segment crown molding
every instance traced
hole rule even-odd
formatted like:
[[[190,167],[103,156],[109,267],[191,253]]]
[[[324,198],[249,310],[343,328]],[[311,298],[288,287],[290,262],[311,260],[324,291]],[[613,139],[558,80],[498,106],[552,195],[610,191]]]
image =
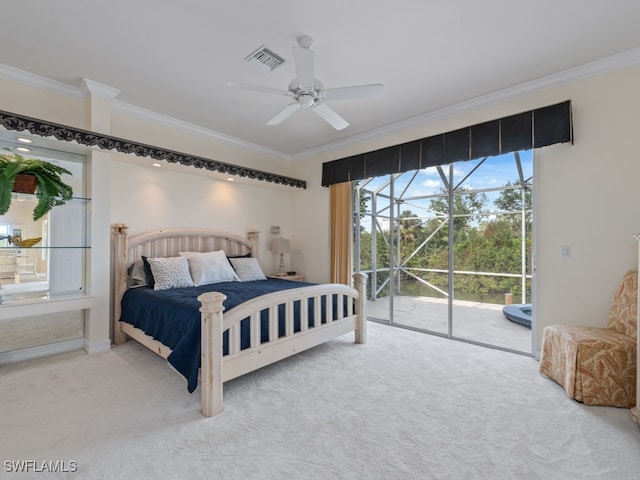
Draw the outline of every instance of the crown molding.
[[[120,101],[115,100],[112,104],[113,108],[125,113],[145,119],[190,132],[219,141],[270,155],[285,160],[290,160],[291,156],[279,151],[272,149],[234,137],[227,135],[181,120]]]
[[[308,158],[321,153],[358,143],[383,135],[448,117],[481,107],[512,99],[516,97],[624,68],[640,64],[640,47],[633,49],[531,81],[411,118],[338,141],[316,147],[291,155],[234,137],[188,123],[180,120],[119,101],[113,101],[112,106],[120,111],[159,122],[169,126],[196,133],[220,141],[277,157],[285,160],[296,161]],[[0,64],[0,76],[19,83],[75,98],[83,98],[84,94],[81,88]],[[115,92],[111,87],[103,86],[102,93]],[[101,85],[96,82],[91,82],[96,86]]]
[[[103,98],[107,100],[111,100],[115,98],[120,92],[120,90],[111,87],[91,80],[83,78],[80,85],[80,89],[84,97],[94,96]]]
[[[90,93],[109,99],[115,98],[121,91],[88,79],[83,79],[80,86],[71,85],[17,69],[0,63],[0,77],[28,86],[78,99],[86,98]],[[168,116],[117,100],[112,102],[112,107],[122,112],[167,125],[173,128],[177,128],[220,141],[270,155],[283,160],[291,160],[291,156],[282,152],[208,129]]]
[[[640,47],[577,67],[521,84],[424,114],[416,116],[336,142],[319,146],[291,156],[291,160],[297,161],[328,151],[373,139],[380,136],[443,119],[482,107],[513,99],[528,94],[617,70],[640,64]]]
[[[0,77],[28,86],[37,88],[54,93],[63,95],[78,99],[83,97],[82,93],[77,86],[71,85],[34,74],[8,66],[0,63]]]

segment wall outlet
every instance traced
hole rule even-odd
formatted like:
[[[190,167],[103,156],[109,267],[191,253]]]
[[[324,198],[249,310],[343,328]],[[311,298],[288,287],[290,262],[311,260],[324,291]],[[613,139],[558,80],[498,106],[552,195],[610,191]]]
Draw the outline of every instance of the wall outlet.
[[[271,234],[276,235],[280,234],[280,227],[278,226],[271,226]]]

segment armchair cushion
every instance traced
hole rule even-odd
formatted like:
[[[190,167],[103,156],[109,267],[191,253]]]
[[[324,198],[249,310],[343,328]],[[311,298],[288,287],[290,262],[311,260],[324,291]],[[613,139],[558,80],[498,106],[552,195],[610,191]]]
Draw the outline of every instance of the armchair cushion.
[[[637,336],[638,302],[637,303],[638,287],[638,272],[631,270],[624,277],[615,294],[608,320],[608,327],[628,336],[636,338]]]
[[[603,405],[623,407],[631,407],[635,405],[636,367],[636,339],[607,328],[589,327],[575,327],[556,325],[545,327],[543,335],[543,348],[540,363],[540,372],[563,386],[568,396],[587,405]]]

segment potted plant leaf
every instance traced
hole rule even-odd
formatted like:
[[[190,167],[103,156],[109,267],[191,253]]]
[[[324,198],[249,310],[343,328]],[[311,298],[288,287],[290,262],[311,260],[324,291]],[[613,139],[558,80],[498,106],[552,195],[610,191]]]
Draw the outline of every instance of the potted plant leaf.
[[[33,219],[38,220],[46,214],[55,206],[63,205],[66,201],[71,199],[73,194],[72,187],[63,182],[61,176],[65,174],[72,175],[67,169],[43,160],[31,158],[27,159],[18,154],[12,153],[8,154],[0,154],[0,215],[4,215],[8,210],[11,204],[14,187],[22,186],[35,178],[35,189],[31,193],[35,194],[37,202],[33,212]],[[24,188],[19,188],[20,192],[25,193]]]

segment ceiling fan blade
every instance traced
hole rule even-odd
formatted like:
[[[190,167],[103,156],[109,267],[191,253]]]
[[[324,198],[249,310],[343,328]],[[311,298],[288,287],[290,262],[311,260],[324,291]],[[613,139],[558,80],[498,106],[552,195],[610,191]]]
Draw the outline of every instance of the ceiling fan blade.
[[[296,69],[297,79],[301,87],[311,89],[315,86],[314,66],[314,56],[313,51],[308,48],[298,47],[293,47],[293,52]]]
[[[365,85],[324,89],[320,93],[320,98],[331,101],[336,100],[366,99],[371,98],[379,98],[383,96],[384,88],[382,84],[373,84],[369,85]]]
[[[336,130],[341,130],[349,126],[349,123],[347,122],[334,111],[324,103],[317,103],[312,106],[312,110],[316,113],[328,123]]]
[[[277,94],[278,95],[287,96],[287,95],[291,96],[292,94],[287,90],[278,89],[269,87],[251,84],[247,84],[238,82],[232,82],[230,81],[225,84],[229,87],[258,92],[263,93]]]
[[[290,104],[286,107],[274,117],[266,123],[268,125],[277,125],[279,124],[288,117],[301,107],[300,103],[296,102]]]

